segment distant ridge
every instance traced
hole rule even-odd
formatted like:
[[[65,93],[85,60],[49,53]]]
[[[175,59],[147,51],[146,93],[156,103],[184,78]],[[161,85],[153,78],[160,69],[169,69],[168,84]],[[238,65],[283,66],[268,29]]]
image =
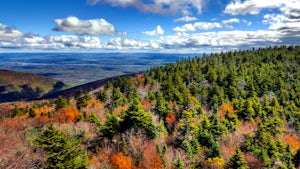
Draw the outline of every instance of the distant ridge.
[[[66,89],[69,87],[67,85],[62,82],[55,79],[50,78],[33,74],[32,73],[22,72],[11,71],[11,70],[0,69],[0,102],[6,102],[19,101],[32,100],[37,99],[47,94],[48,94],[62,90]]]
[[[135,75],[133,74],[128,74],[124,75],[116,76],[104,79],[102,79],[92,82],[77,86],[64,90],[48,94],[40,98],[43,99],[51,99],[56,98],[60,96],[66,97],[67,98],[76,96],[77,92],[80,90],[85,91],[83,92],[88,92],[96,89],[101,87],[105,85],[109,82],[115,80],[119,78],[125,77],[129,77]]]

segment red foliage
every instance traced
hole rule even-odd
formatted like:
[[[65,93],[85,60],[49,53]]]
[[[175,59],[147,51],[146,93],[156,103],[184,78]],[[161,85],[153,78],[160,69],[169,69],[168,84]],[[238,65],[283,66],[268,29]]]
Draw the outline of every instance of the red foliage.
[[[124,156],[122,152],[120,152],[112,156],[110,161],[111,161],[112,166],[116,169],[131,169],[133,168],[132,163],[132,159],[129,157]]]

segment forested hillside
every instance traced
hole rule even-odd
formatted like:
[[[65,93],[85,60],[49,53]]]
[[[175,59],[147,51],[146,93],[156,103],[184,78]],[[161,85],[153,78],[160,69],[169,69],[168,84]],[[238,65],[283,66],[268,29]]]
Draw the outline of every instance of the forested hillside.
[[[10,71],[11,70],[4,70],[0,69],[0,102],[7,102],[24,100],[28,100],[37,99],[43,96],[43,95],[53,93],[68,88],[69,86],[58,80],[46,77],[40,76],[30,73]]]
[[[300,46],[282,46],[213,54],[205,54],[201,57],[195,57],[161,67],[156,67],[144,73],[112,80],[100,88],[88,92],[78,91],[75,97],[68,98],[60,97],[56,99],[30,102],[18,102],[0,105],[0,168],[68,168],[157,169],[161,168],[178,169],[188,168],[233,169],[282,168],[291,169],[300,167]]]

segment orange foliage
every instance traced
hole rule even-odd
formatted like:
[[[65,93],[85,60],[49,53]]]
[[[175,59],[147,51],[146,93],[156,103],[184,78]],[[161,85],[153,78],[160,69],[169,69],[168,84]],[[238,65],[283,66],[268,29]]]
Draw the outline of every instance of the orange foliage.
[[[152,106],[151,102],[147,101],[148,100],[143,100],[142,103],[142,105],[144,109],[146,112],[150,111]]]
[[[104,107],[104,104],[99,102],[95,99],[92,99],[88,100],[88,106],[86,107],[95,107],[101,109]]]
[[[289,145],[293,153],[295,153],[300,147],[300,143],[298,138],[297,135],[293,134],[288,134],[284,136],[283,141],[285,144]]]
[[[162,162],[158,153],[157,152],[156,147],[153,143],[149,142],[146,144],[145,145],[143,153],[143,157],[140,163],[142,167],[142,168],[149,169],[159,169],[163,168],[162,163]]]
[[[64,107],[66,108],[59,109],[55,114],[55,121],[62,122],[62,123],[67,122],[74,122],[76,118],[80,116],[80,113],[77,108],[73,107]]]
[[[233,106],[229,103],[224,103],[220,108],[219,110],[220,114],[220,118],[224,118],[226,113],[229,112],[231,114],[233,114],[237,111],[235,110],[234,110]]]
[[[174,114],[170,113],[167,114],[165,119],[168,124],[174,123],[176,120],[176,116]]]
[[[129,157],[124,156],[122,152],[120,152],[112,156],[110,162],[111,160],[112,166],[116,169],[131,169],[133,168],[132,163],[132,159]]]
[[[44,106],[40,108],[33,108],[33,110],[37,117],[38,116],[42,116],[40,115],[45,114],[54,110],[54,107]]]

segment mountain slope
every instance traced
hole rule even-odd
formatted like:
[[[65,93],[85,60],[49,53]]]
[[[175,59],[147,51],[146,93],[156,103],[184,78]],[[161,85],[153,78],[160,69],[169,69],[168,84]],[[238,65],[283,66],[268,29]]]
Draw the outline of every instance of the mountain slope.
[[[131,75],[123,75],[119,76],[116,76],[104,79],[102,79],[92,82],[77,86],[64,90],[59,91],[50,93],[43,96],[41,99],[54,99],[60,96],[62,96],[68,98],[76,96],[78,91],[88,92],[90,91],[97,90],[97,89],[102,87],[107,84],[107,83],[117,79],[122,78],[128,77]]]
[[[67,88],[67,84],[66,86],[63,82],[57,80],[45,77],[36,75],[31,73],[19,72],[12,71],[8,70],[0,70],[0,102],[6,102],[24,100],[28,100],[40,98],[42,96],[46,94],[56,92]]]
[[[201,57],[195,57],[164,66],[153,68],[146,73],[100,81],[86,85],[81,86],[86,92],[76,96],[65,98],[61,97],[49,100],[0,104],[0,113],[6,112],[4,118],[0,119],[0,148],[4,149],[4,153],[0,154],[2,161],[0,168],[9,168],[13,166],[20,168],[36,166],[47,166],[45,160],[54,158],[59,160],[57,156],[47,157],[49,149],[37,147],[35,140],[39,139],[42,134],[53,130],[60,135],[48,139],[49,143],[54,146],[57,142],[56,138],[63,133],[71,140],[77,140],[83,149],[81,155],[88,155],[89,161],[86,168],[118,168],[126,163],[126,168],[141,168],[145,169],[162,168],[243,168],[247,169],[268,168],[286,168],[291,169],[300,167],[300,46],[281,46],[205,55]],[[68,152],[62,151],[58,154],[65,156]],[[14,159],[20,159],[20,163],[15,164]],[[76,90],[72,88],[71,93]]]

